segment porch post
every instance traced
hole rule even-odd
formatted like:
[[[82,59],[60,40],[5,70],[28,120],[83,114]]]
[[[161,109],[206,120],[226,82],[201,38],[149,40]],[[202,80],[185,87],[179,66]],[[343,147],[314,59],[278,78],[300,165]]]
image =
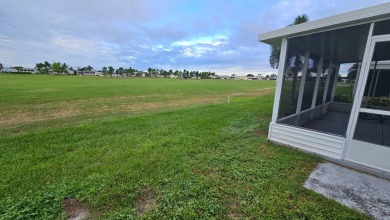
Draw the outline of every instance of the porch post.
[[[377,75],[376,69],[377,65],[377,62],[379,61],[375,61],[374,68],[372,73],[372,77],[370,81],[370,85],[368,91],[368,95],[367,93],[368,99],[371,95],[372,96],[374,95],[369,93],[373,93],[372,86],[373,86],[373,82],[375,79]]]
[[[326,82],[325,86],[324,91],[322,102],[322,106],[323,105],[326,103],[326,99],[328,91],[329,84],[331,75],[333,72],[333,62],[330,62],[328,69],[328,73],[327,75]]]
[[[372,37],[374,25],[374,23],[371,23],[367,41],[366,45],[363,59],[360,70],[361,74],[359,74],[359,78],[357,78],[357,84],[353,103],[346,133],[346,139],[343,150],[341,159],[344,160],[348,146],[352,139],[354,129],[355,129],[356,124],[363,95],[367,79],[368,78],[366,73],[368,73],[371,65],[371,63],[372,53],[370,57],[370,50],[372,42]]]
[[[337,64],[335,67],[335,76],[332,89],[331,93],[331,97],[330,102],[333,102],[334,101],[334,97],[337,85],[338,77],[340,68],[340,64]]]
[[[281,47],[281,51],[279,60],[278,71],[277,81],[276,85],[274,101],[272,116],[271,123],[276,123],[276,122],[278,115],[280,100],[281,95],[281,91],[283,83],[284,74],[285,66],[286,59],[287,49],[288,42],[286,38],[283,38],[282,40]]]
[[[296,110],[296,114],[298,114],[301,112],[301,108],[303,97],[305,84],[307,73],[309,59],[310,51],[306,51],[305,54],[305,58],[304,60],[302,73],[300,85],[299,92],[298,100]]]
[[[362,63],[361,62],[359,66],[359,62],[358,64],[358,66],[357,73],[355,79],[355,80],[352,96],[353,101],[355,96],[357,84],[359,77]]]
[[[319,63],[317,73],[315,85],[313,97],[312,102],[311,109],[315,108],[318,92],[320,78],[322,73],[323,59],[323,57],[321,57]]]
[[[376,96],[375,95],[375,93],[379,77],[381,73],[381,72],[380,68],[378,71],[377,69],[376,79],[373,91],[372,92],[372,97]],[[375,72],[375,69],[374,70]]]

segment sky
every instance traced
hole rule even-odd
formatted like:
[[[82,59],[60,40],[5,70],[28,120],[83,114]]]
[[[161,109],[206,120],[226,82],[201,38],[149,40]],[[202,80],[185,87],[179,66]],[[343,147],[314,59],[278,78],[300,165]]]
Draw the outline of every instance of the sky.
[[[127,68],[131,67],[140,70],[145,70],[150,67],[156,69],[213,71],[221,75],[271,74],[277,72],[269,66],[270,47],[258,41],[258,34],[282,28],[292,23],[295,17],[304,13],[308,15],[310,20],[314,20],[382,3],[389,2],[384,0],[330,0],[326,1],[302,0],[294,1],[284,0],[165,0],[20,0],[0,0],[0,62],[6,67],[13,66],[34,67],[36,63],[47,61],[51,63],[56,62],[66,63],[73,67],[92,65],[96,71],[105,66],[122,67]]]

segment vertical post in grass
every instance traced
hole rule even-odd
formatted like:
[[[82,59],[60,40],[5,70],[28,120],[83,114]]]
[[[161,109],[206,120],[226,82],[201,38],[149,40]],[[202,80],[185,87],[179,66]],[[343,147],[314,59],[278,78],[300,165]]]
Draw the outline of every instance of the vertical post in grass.
[[[228,105],[230,102],[230,96],[228,96]]]

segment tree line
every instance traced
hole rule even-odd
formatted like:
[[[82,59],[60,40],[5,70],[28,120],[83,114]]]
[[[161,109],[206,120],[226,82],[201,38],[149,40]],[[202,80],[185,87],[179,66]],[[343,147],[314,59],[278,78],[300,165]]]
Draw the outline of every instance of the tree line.
[[[64,73],[68,73],[67,70],[69,69],[69,65],[68,65],[65,63],[61,64],[60,62],[55,62],[51,64],[49,62],[45,61],[45,62],[36,64],[35,68],[37,72],[42,74],[57,73],[59,74]]]
[[[167,78],[169,77],[186,78],[209,79],[215,76],[215,72],[205,71],[190,71],[185,69],[183,70],[169,70],[149,68],[145,71],[141,71],[130,67],[128,68],[120,67],[116,69],[111,66],[103,67],[100,73],[105,76],[118,77],[162,77]],[[76,75],[78,71],[81,72],[90,72],[95,71],[93,67],[89,65],[84,67],[80,67],[74,68],[65,63],[57,62],[50,63],[47,61],[40,63],[36,63],[35,67],[36,73],[41,74],[59,74]],[[20,66],[13,67],[19,72],[24,67]],[[3,69],[3,64],[0,63],[0,73]]]
[[[102,75],[106,76],[129,77],[162,77],[167,78],[173,76],[173,77],[188,78],[193,78],[208,79],[215,75],[215,72],[205,71],[191,71],[184,69],[183,71],[179,70],[166,70],[160,69],[148,68],[146,72],[135,69],[131,67],[128,68],[120,67],[116,69],[111,66],[106,67],[106,66],[102,68],[101,73]],[[71,67],[65,63],[55,62],[51,64],[46,61],[42,63],[37,63],[35,67],[36,71],[41,74],[47,74],[51,73],[58,74],[77,74],[77,71],[94,71],[93,67],[89,65],[84,67],[80,67],[80,66],[75,69]]]
[[[102,70],[102,74],[105,76],[110,76],[133,77],[162,77],[167,78],[172,76],[176,77],[185,78],[193,78],[208,79],[215,75],[215,73],[214,72],[206,71],[191,71],[184,69],[183,71],[179,70],[168,70],[160,69],[148,68],[146,72],[140,71],[136,69],[119,67],[120,68],[115,69],[111,66],[107,66],[109,67],[103,67]]]

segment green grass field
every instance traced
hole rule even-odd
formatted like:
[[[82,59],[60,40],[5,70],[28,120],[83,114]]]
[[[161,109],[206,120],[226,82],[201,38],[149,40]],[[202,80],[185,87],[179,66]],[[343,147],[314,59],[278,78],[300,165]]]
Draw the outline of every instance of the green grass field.
[[[266,141],[267,128],[271,115],[275,82],[269,81],[147,79],[127,79],[62,76],[14,75],[0,75],[0,219],[67,219],[63,202],[70,198],[78,199],[88,210],[90,219],[210,219],[363,219],[367,217],[304,188],[303,183],[321,159],[286,147],[277,146]],[[230,104],[226,103],[230,95]]]

